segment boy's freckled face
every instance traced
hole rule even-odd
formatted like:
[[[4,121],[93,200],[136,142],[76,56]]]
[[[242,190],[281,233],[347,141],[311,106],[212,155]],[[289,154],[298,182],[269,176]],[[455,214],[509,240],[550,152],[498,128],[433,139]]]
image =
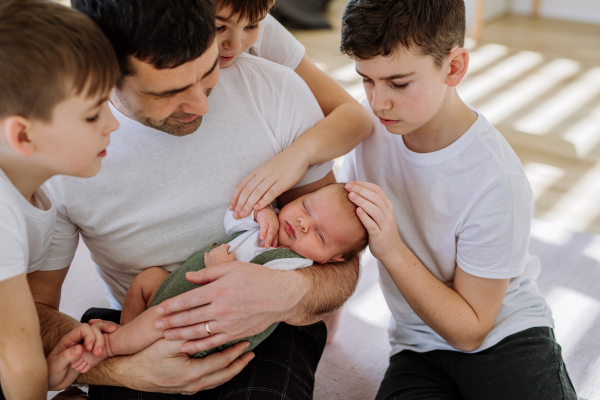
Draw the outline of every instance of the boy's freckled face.
[[[362,76],[366,94],[374,113],[386,127],[389,132],[401,135],[415,131],[431,120],[442,106],[448,89],[446,82],[447,72],[444,65],[441,69],[435,65],[434,60],[431,56],[422,56],[406,50],[401,50],[388,57],[379,56],[369,60],[356,60],[356,71]]]
[[[107,154],[106,149],[110,141],[109,137],[110,133],[118,128],[118,123],[108,108],[108,94],[87,99],[84,94],[74,95],[55,106],[51,122],[32,121],[32,133],[36,148],[35,156],[40,163],[55,174],[62,174],[83,177],[90,177],[95,175],[99,172],[102,160]]]
[[[342,254],[351,247],[352,243],[350,239],[357,237],[360,222],[354,221],[349,213],[342,205],[341,201],[347,201],[335,192],[335,188],[327,187],[318,191],[299,198],[285,206],[279,213],[280,228],[279,233],[279,246],[290,249],[302,256],[313,260],[319,263],[336,262],[343,261]]]
[[[233,63],[236,57],[257,43],[259,35],[260,22],[252,23],[246,18],[238,20],[238,16],[231,14],[231,7],[224,7],[216,10],[216,20],[217,40],[220,58],[219,63],[219,68],[227,68]]]

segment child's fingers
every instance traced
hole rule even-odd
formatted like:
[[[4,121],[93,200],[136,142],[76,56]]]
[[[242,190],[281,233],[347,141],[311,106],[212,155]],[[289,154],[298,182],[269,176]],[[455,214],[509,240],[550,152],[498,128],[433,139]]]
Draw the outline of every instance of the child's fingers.
[[[238,202],[239,197],[242,191],[251,180],[255,177],[255,173],[254,172],[242,179],[242,181],[237,184],[230,200],[229,210],[233,211],[236,207]]]
[[[362,207],[358,207],[356,211],[357,214],[359,218],[367,230],[368,233],[370,238],[374,238],[376,234],[380,232],[379,226],[378,226],[364,210]]]
[[[265,239],[269,226],[268,224],[264,223],[260,225],[260,232],[259,236],[260,240],[261,240]]]
[[[267,248],[272,246],[273,240],[274,240],[275,232],[274,226],[271,224],[269,227],[267,234],[267,241],[266,239],[265,245]]]
[[[104,338],[102,332],[98,327],[98,325],[92,327],[95,336],[95,340],[92,353],[97,356],[102,356],[104,343]]]

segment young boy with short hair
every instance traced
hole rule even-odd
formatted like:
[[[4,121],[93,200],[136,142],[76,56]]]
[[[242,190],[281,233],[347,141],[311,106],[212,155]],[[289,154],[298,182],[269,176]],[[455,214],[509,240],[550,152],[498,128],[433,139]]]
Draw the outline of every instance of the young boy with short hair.
[[[465,13],[464,0],[350,0],[344,13],[341,50],[355,59],[357,71],[363,78],[367,99],[364,105],[370,113],[374,124],[373,133],[346,157],[340,178],[350,181],[346,188],[369,235],[370,250],[377,259],[383,290],[393,316],[389,331],[392,351],[389,365],[376,399],[577,399],[554,336],[551,311],[535,285],[541,262],[528,252],[531,219],[534,208],[532,191],[518,158],[504,138],[481,114],[467,106],[459,97],[456,88],[467,72],[470,54],[464,49]]]
[[[40,186],[53,175],[64,174],[80,177],[92,177],[98,172],[109,141],[109,133],[118,127],[107,106],[108,93],[116,81],[118,70],[116,58],[110,44],[98,27],[86,16],[52,1],[34,0],[7,0],[0,4],[0,293],[0,398],[24,400],[46,398],[47,389],[58,390],[67,386],[79,375],[69,364],[81,357],[83,348],[102,354],[102,332],[115,330],[82,324],[65,336],[45,360],[38,318],[26,274],[43,268],[53,234],[56,221],[56,209]]]

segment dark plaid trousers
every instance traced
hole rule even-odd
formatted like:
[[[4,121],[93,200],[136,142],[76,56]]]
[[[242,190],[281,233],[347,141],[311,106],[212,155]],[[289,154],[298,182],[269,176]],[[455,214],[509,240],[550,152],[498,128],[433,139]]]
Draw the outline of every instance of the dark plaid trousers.
[[[93,400],[209,400],[218,399],[235,400],[239,399],[250,400],[299,400],[312,399],[314,386],[315,372],[325,346],[327,331],[324,323],[320,322],[309,326],[298,327],[280,323],[276,330],[254,350],[255,357],[237,376],[219,387],[192,395],[177,395],[142,392],[120,387],[98,386],[90,386],[89,398]],[[89,309],[82,318],[82,323],[97,318],[119,322],[121,312],[105,309]]]

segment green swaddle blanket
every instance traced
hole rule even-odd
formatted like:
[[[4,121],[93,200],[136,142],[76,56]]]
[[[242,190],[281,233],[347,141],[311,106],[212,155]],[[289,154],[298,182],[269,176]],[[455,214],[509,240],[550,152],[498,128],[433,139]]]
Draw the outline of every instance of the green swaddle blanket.
[[[198,271],[205,268],[204,259],[204,254],[219,246],[230,242],[247,231],[243,231],[234,234],[227,238],[226,240],[194,253],[188,259],[181,267],[171,273],[163,282],[157,291],[151,303],[151,307],[159,304],[168,299],[201,286],[191,283],[185,277],[185,273],[193,271]],[[192,357],[201,358],[216,352],[220,352],[229,347],[241,341],[249,341],[250,345],[244,352],[251,351],[270,335],[274,331],[278,324],[278,322],[270,326],[264,331],[256,335],[246,338],[235,340],[208,350],[195,353]],[[289,258],[304,258],[288,249],[277,248],[262,253],[253,258],[250,262],[253,263],[263,265],[273,260]]]

